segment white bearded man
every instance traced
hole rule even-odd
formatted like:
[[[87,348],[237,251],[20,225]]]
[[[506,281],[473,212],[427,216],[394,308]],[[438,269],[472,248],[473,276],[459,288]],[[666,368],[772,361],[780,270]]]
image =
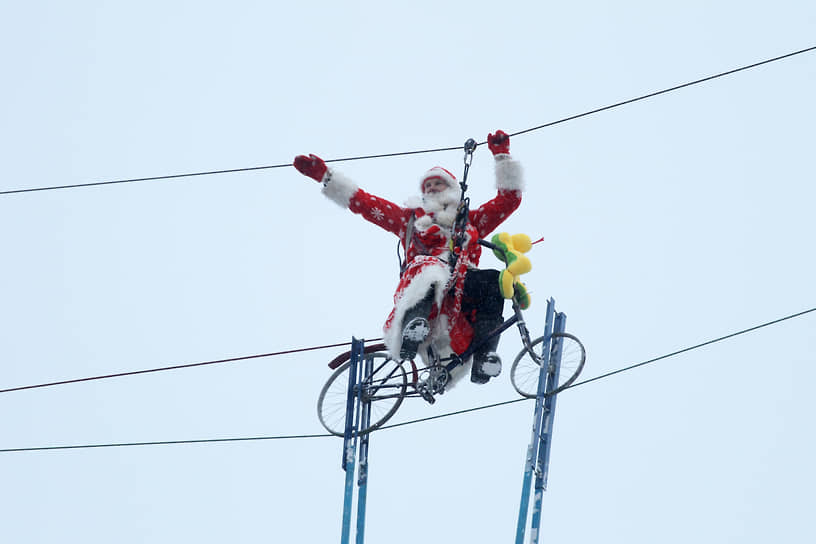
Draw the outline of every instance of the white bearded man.
[[[478,239],[486,237],[520,205],[523,182],[520,164],[509,155],[509,136],[501,131],[488,135],[488,146],[494,156],[497,196],[469,213],[464,237],[452,272],[450,262],[450,241],[461,195],[455,176],[441,167],[432,168],[420,180],[421,198],[400,206],[364,191],[338,171],[328,168],[323,160],[314,155],[295,157],[294,166],[299,172],[323,184],[323,193],[332,201],[399,237],[407,259],[394,296],[394,307],[384,324],[384,343],[395,360],[413,359],[419,351],[424,358],[424,348],[432,341],[438,353],[463,353],[475,338],[482,338],[502,322],[503,297],[499,294],[498,271],[477,269],[482,248]],[[501,372],[501,363],[496,352],[498,336],[474,351],[470,381],[484,383]]]

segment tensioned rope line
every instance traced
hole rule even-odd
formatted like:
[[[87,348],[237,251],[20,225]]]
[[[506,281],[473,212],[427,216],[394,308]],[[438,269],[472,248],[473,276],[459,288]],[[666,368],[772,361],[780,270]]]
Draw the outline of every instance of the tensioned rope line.
[[[335,435],[327,434],[304,434],[300,435],[266,436],[235,438],[183,440],[115,443],[76,445],[17,448],[0,449],[0,453],[25,452],[82,449],[108,448],[121,447],[148,446],[189,444],[216,443],[223,442],[240,442],[274,440],[284,440],[299,439],[332,437]]]
[[[253,171],[284,168],[292,166],[291,162],[271,165],[208,171],[126,179],[55,186],[41,187],[0,191],[0,195],[56,190],[129,183],[149,181],[168,180],[182,178]],[[446,151],[459,150],[461,146],[412,151],[360,156],[325,160],[326,163],[339,162],[391,157],[416,154],[422,154]]]
[[[330,434],[303,434],[299,435],[266,436],[210,439],[140,442],[74,445],[0,449],[0,453],[23,452],[118,447],[164,445],[194,444],[278,440],[335,437]],[[786,316],[701,343],[658,357],[583,381],[570,385],[570,389],[662,360],[706,346],[742,335],[814,312],[816,312],[816,307]],[[521,398],[455,411],[419,419],[412,420],[381,427],[377,431],[395,428],[463,414],[517,403],[534,399]]]
[[[577,382],[564,389],[564,390],[573,388],[606,378],[624,372],[681,354],[703,347],[754,331],[811,313],[816,311],[816,307],[755,326],[688,347],[677,351],[610,372],[585,380]]]
[[[653,92],[579,114],[568,117],[510,134],[511,137],[524,134],[566,122],[612,109],[672,92],[747,70],[805,53],[816,50],[816,46],[812,46],[804,49],[779,56],[754,63],[678,85]]]
[[[810,47],[736,68],[667,88],[649,93],[633,98],[560,119],[510,134],[511,137],[521,135],[633,103],[734,74],[816,50],[816,46]],[[4,195],[86,187],[139,182],[165,180],[211,175],[243,172],[282,168],[292,166],[290,162],[282,164],[228,169],[125,179],[75,184],[0,191],[0,195]],[[355,156],[343,158],[324,160],[328,163],[382,158],[460,150],[462,146],[454,146],[411,151]],[[476,145],[482,145],[486,142],[480,142]]]
[[[293,349],[283,351],[222,359],[209,361],[175,365],[156,368],[122,372],[118,373],[73,379],[15,387],[4,389],[0,389],[0,394],[4,393],[62,385],[99,380],[144,374],[210,365],[248,360],[323,349],[347,346],[351,344],[350,342],[341,343]],[[370,341],[378,341],[383,339],[379,338]]]

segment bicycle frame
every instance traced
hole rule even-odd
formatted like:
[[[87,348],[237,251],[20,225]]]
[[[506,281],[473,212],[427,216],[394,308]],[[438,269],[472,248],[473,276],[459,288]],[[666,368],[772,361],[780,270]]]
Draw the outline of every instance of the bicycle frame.
[[[535,398],[537,390],[528,390],[528,376],[536,377],[535,387],[539,385],[541,368],[547,358],[534,352],[539,343],[549,356],[553,348],[549,347],[552,338],[559,337],[556,343],[560,355],[566,342],[571,347],[572,373],[548,394],[554,394],[569,386],[581,372],[586,355],[583,345],[575,336],[564,332],[550,332],[532,341],[523,315],[518,291],[515,287],[512,302],[513,314],[484,336],[474,339],[462,354],[451,353],[450,347],[442,348],[445,343],[441,338],[426,339],[426,351],[420,354],[427,366],[418,368],[414,358],[401,360],[393,358],[384,343],[370,344],[363,349],[363,358],[367,360],[367,376],[361,377],[354,392],[367,401],[379,401],[380,410],[358,434],[363,435],[379,428],[394,415],[405,398],[417,396],[432,404],[450,385],[452,372],[467,363],[479,349],[483,349],[513,326],[517,326],[523,347],[510,368],[510,382],[522,397]],[[351,351],[338,356],[328,364],[334,371],[321,390],[317,401],[318,416],[322,425],[333,435],[344,436],[345,421],[338,417],[340,399],[345,405],[351,364]],[[480,244],[493,250],[506,264],[507,258],[502,248],[490,242],[479,240]],[[371,361],[383,359],[375,368]]]
[[[388,383],[394,376],[396,370],[396,366],[390,373],[373,381],[371,376],[375,376],[388,362],[384,362],[374,369],[370,374],[366,376],[361,384],[363,390],[363,394],[370,400],[382,400],[402,396],[400,392],[388,394],[388,391],[402,388],[398,385]],[[413,379],[412,383],[416,383],[417,379],[417,370],[415,364],[411,360]],[[384,394],[380,394],[380,390],[387,390]]]

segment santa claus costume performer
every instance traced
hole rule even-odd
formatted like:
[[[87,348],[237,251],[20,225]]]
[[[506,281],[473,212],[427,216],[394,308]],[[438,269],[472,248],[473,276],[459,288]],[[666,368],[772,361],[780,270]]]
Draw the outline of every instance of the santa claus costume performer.
[[[398,360],[413,359],[419,351],[424,357],[425,347],[431,340],[439,353],[464,353],[475,336],[484,335],[500,323],[503,300],[498,293],[497,271],[477,271],[482,246],[477,241],[486,237],[520,205],[523,182],[521,165],[509,155],[509,136],[501,131],[488,135],[488,146],[495,159],[497,196],[469,213],[464,239],[453,273],[450,266],[450,239],[461,195],[455,176],[440,166],[432,168],[420,179],[421,197],[403,207],[364,191],[341,173],[327,166],[323,160],[314,155],[296,157],[293,164],[299,172],[323,184],[322,192],[332,201],[399,237],[405,250],[406,262],[394,298],[394,307],[384,324],[384,342],[392,357]],[[497,339],[474,353],[471,380],[477,383],[484,383],[500,373],[501,363],[495,352]],[[477,272],[495,272],[489,288],[485,290],[484,281],[465,281],[476,277]],[[478,309],[486,295],[493,309],[485,314]],[[495,302],[497,295],[500,300],[498,307]]]

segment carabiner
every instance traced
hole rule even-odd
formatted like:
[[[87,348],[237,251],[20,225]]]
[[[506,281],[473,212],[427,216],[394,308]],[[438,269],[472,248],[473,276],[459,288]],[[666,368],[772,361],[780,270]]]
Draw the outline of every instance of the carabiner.
[[[472,160],[473,154],[477,146],[477,142],[471,138],[466,141],[464,145],[464,149],[465,153],[464,162],[466,166],[470,166]]]
[[[466,141],[464,145],[465,156],[464,157],[464,171],[460,186],[462,190],[462,199],[464,195],[467,188],[467,178],[473,157],[473,153],[478,145],[475,140],[471,138]]]

